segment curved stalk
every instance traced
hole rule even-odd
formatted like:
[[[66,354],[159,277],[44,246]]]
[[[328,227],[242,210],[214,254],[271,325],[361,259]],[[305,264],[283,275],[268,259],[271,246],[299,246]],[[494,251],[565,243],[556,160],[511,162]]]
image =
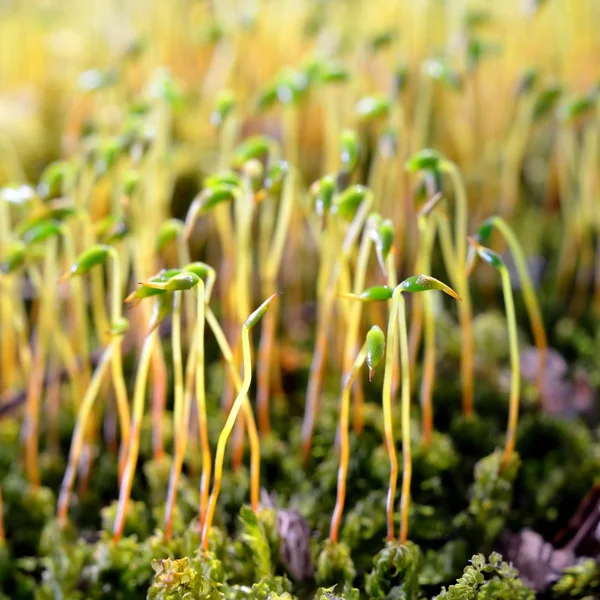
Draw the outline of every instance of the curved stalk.
[[[82,401],[79,407],[71,444],[67,467],[61,484],[57,506],[57,516],[60,527],[66,526],[71,493],[75,480],[88,424],[89,417],[108,366],[111,361],[115,348],[120,346],[120,340],[116,340],[105,349],[93,375]]]
[[[456,289],[463,300],[459,306],[459,319],[462,336],[461,353],[461,377],[463,408],[463,415],[468,416],[473,413],[473,353],[472,330],[472,309],[465,263],[467,256],[467,245],[468,209],[466,192],[458,168],[451,161],[443,161],[442,166],[443,170],[449,174],[454,188],[456,209],[455,214],[455,255]]]
[[[211,458],[206,411],[205,380],[204,361],[205,361],[204,342],[205,318],[205,303],[204,282],[200,280],[197,291],[197,317],[195,349],[195,369],[196,397],[202,461],[202,472],[200,484],[199,527],[203,526],[206,517],[211,471]],[[207,287],[207,297],[209,292]]]
[[[40,287],[40,313],[37,330],[37,338],[33,361],[33,370],[27,390],[25,413],[25,418],[23,424],[23,440],[25,448],[25,470],[29,481],[35,489],[40,486],[40,480],[38,460],[39,450],[39,425],[41,397],[44,383],[49,342],[51,314],[51,308],[54,303],[54,291],[56,279],[56,262],[57,246],[56,239],[49,239],[47,245],[46,252],[44,258],[44,279]]]
[[[89,379],[90,366],[88,322],[85,309],[83,287],[79,278],[71,278],[70,284],[72,293],[72,298],[75,320],[75,330],[74,334],[77,339],[77,345],[83,361],[83,366],[84,380],[86,384]],[[64,245],[64,252],[68,264],[74,264],[76,259],[73,237],[70,231],[66,226],[61,226],[61,234]],[[80,402],[78,397],[76,403]]]
[[[397,343],[396,339],[398,306],[397,295],[395,290],[391,303],[387,329],[386,344],[386,353],[382,397],[385,442],[390,464],[390,473],[387,499],[386,504],[387,526],[387,541],[394,541],[394,506],[398,474],[398,465],[393,428],[392,403],[391,395],[393,374]]]
[[[306,398],[305,411],[302,429],[302,451],[303,461],[305,465],[309,463],[314,428],[318,411],[322,379],[327,350],[328,331],[335,303],[337,282],[362,227],[366,219],[372,203],[372,196],[369,192],[358,209],[356,214],[346,233],[341,251],[333,267],[327,284],[323,293],[322,306],[317,319],[317,331],[314,354],[311,364]]]
[[[356,357],[351,369],[345,377],[340,403],[340,421],[339,425],[340,437],[340,463],[338,471],[336,504],[334,510],[330,527],[329,539],[335,543],[338,541],[338,533],[345,502],[347,477],[349,457],[349,440],[348,431],[349,427],[350,395],[353,383],[356,377],[364,363],[366,358],[366,341]]]
[[[402,440],[403,466],[401,500],[401,516],[399,544],[405,544],[408,536],[408,521],[412,472],[412,460],[410,430],[410,371],[405,306],[405,301],[397,287],[394,295],[398,304],[398,321],[401,361],[402,385],[401,411],[402,417]]]
[[[510,227],[502,217],[495,216],[489,220],[494,226],[505,238],[513,256],[514,261],[521,283],[523,297],[529,316],[532,331],[538,353],[538,371],[537,384],[540,400],[542,399],[544,375],[547,351],[547,339],[540,308],[523,253],[519,241]]]
[[[113,531],[113,541],[118,541],[122,534],[136,466],[138,457],[147,381],[153,350],[158,335],[156,327],[145,339],[140,356],[134,391],[131,427],[130,431],[131,435],[126,464],[121,481],[117,511]]]
[[[501,461],[500,469],[504,469],[510,461],[515,447],[519,408],[520,394],[520,369],[517,326],[510,276],[509,272],[499,254],[483,246],[473,238],[469,236],[468,241],[472,244],[480,257],[486,262],[491,265],[500,273],[508,328],[511,369],[511,386],[509,404],[509,414],[505,447]]]
[[[173,431],[176,437],[183,427],[183,400],[184,392],[183,367],[181,341],[181,303],[182,305],[181,291],[175,291],[173,295],[172,325],[171,338],[173,367],[174,389]]]
[[[120,481],[122,476],[130,437],[130,414],[127,390],[123,371],[122,350],[121,344],[123,335],[115,334],[111,344],[114,348],[111,363],[111,376],[114,389],[121,436],[121,444],[119,454],[119,463],[118,472]],[[111,248],[110,254],[112,262],[111,307],[111,319],[113,326],[117,326],[121,320],[122,314],[122,287],[120,258],[115,249]]]
[[[425,448],[430,446],[433,429],[433,391],[435,383],[436,365],[435,326],[435,319],[433,303],[433,297],[429,294],[425,294],[423,298],[424,326],[424,361],[420,395],[422,414],[422,443]],[[422,272],[426,273],[430,272],[430,261],[435,225],[429,218],[423,226],[423,252],[421,262]]]
[[[352,360],[355,353],[359,332],[363,304],[360,302],[353,302],[350,307],[344,350],[344,355],[343,372],[349,372],[352,367]],[[371,247],[373,243],[368,224],[363,233],[358,253],[353,288],[353,293],[358,294],[364,289]],[[361,433],[364,426],[364,394],[357,392],[355,387],[354,402],[354,429],[356,433]],[[358,381],[356,385],[360,385]]]
[[[251,266],[252,254],[250,241],[254,196],[250,181],[245,181],[244,194],[236,194],[234,201],[234,212],[236,219],[236,260],[235,281],[236,303],[238,310],[238,322],[242,323],[246,315],[250,312],[251,292],[250,288],[251,276]],[[236,431],[234,435],[232,451],[232,467],[235,472],[241,467],[243,456],[244,429],[245,418],[236,422]]]
[[[249,332],[252,326],[257,322],[268,307],[269,303],[273,300],[275,296],[271,296],[253,313],[249,316],[242,327],[242,346],[244,370],[244,375],[241,388],[233,404],[218,440],[215,457],[213,485],[208,504],[205,520],[202,531],[202,549],[207,551],[209,534],[221,485],[225,448],[228,440],[240,411],[247,403],[247,396],[252,378],[252,370],[250,340]],[[207,320],[210,313],[207,311]]]
[[[153,456],[154,460],[162,460],[164,456],[164,441],[163,437],[166,400],[167,376],[167,371],[163,352],[160,344],[156,344],[154,348],[151,360],[152,396],[152,434]]]
[[[185,373],[185,386],[182,391],[181,412],[174,439],[174,457],[170,473],[164,519],[165,536],[168,540],[172,538],[172,521],[178,490],[178,486],[186,451],[189,434],[191,405],[195,375],[197,350],[195,343],[190,350],[187,360]],[[200,323],[197,323],[193,333],[197,331]]]
[[[514,451],[516,439],[516,432],[518,421],[520,390],[520,368],[518,344],[517,327],[514,304],[509,273],[505,266],[500,270],[508,327],[511,362],[511,388],[509,404],[509,415],[505,449],[502,457],[501,468],[504,468],[508,463]]]
[[[270,431],[270,383],[273,346],[277,325],[278,312],[275,307],[265,315],[262,325],[257,371],[257,406],[259,426],[261,433],[265,434]],[[284,251],[293,205],[295,179],[292,171],[287,175],[272,243],[268,253],[267,263],[264,272],[263,295],[269,296],[276,292],[276,281]]]
[[[250,489],[251,505],[255,513],[258,509],[260,486],[260,441],[256,424],[249,400],[246,394],[244,403],[242,407],[244,418],[248,427],[248,432],[250,451],[250,468],[251,478]],[[206,320],[217,341],[219,348],[228,367],[229,374],[233,382],[235,390],[239,394],[242,389],[242,381],[235,365],[231,348],[221,327],[210,308],[206,306]]]

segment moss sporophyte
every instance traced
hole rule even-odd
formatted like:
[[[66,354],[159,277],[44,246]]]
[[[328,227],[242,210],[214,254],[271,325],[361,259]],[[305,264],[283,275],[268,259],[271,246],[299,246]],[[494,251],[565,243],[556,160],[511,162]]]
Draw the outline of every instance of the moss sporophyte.
[[[600,586],[597,536],[600,468],[597,417],[600,335],[600,87],[597,80],[598,10],[594,2],[412,2],[378,1],[126,2],[116,11],[111,2],[63,0],[60,12],[45,3],[13,2],[0,21],[0,41],[25,50],[0,54],[0,599],[45,599],[384,600],[515,600],[596,598]]]

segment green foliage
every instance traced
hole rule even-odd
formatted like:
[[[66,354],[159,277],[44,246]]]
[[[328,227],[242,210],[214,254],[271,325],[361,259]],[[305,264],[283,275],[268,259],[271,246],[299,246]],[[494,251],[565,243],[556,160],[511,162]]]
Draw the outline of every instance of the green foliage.
[[[419,581],[420,585],[425,586],[439,585],[456,577],[468,557],[468,546],[465,540],[461,539],[457,539],[449,541],[440,548],[427,550],[423,559],[423,567],[419,576]]]
[[[83,600],[88,597],[80,587],[82,583],[82,574],[85,568],[91,562],[93,548],[81,540],[74,543],[59,542],[55,539],[47,554],[40,559],[40,566],[43,570],[41,588],[36,595],[36,600],[44,598],[53,599],[59,597],[63,597],[75,600]]]
[[[387,598],[398,600],[416,600],[419,596],[419,574],[422,567],[422,556],[420,548],[411,541],[404,545],[388,541],[383,549],[373,558],[373,570],[366,576],[365,589],[372,599]]]
[[[475,466],[475,480],[470,493],[470,502],[466,513],[457,518],[458,523],[465,526],[473,532],[475,539],[479,541],[480,546],[488,547],[497,537],[504,527],[513,499],[513,487],[521,462],[518,454],[514,453],[505,468],[501,469],[502,452],[497,450],[490,455],[480,460]]]
[[[335,593],[336,587],[335,585],[331,587],[327,588],[322,587],[318,588],[313,600],[360,600],[360,593],[358,589],[350,587],[348,584],[344,584],[340,594]]]
[[[4,521],[6,530],[6,536],[10,541],[15,554],[22,556],[32,554],[37,552],[42,529],[46,523],[54,514],[56,502],[53,492],[47,487],[34,488],[16,473],[12,473],[2,480],[2,490],[5,507]]]
[[[173,558],[173,552],[161,537],[152,536],[144,542],[139,542],[135,536],[123,537],[117,543],[113,542],[109,534],[104,534],[95,546],[91,563],[84,571],[83,578],[87,585],[96,590],[97,598],[106,598],[101,594],[113,594],[115,599],[124,599],[143,597],[151,583],[153,574],[152,563],[154,559]]]
[[[290,594],[291,588],[291,584],[287,578],[278,576],[254,583],[251,587],[238,585],[224,587],[224,600],[293,600],[294,597]]]
[[[259,521],[256,515],[249,506],[242,506],[240,513],[240,519],[242,526],[241,541],[248,547],[251,552],[251,559],[254,565],[254,570],[256,579],[262,579],[267,578],[273,575],[273,569],[270,546],[263,526]]]
[[[563,575],[553,587],[554,595],[559,598],[563,597],[567,598],[582,597],[596,598],[600,590],[600,563],[593,559],[587,559],[580,563],[566,569]]]
[[[462,576],[458,579],[456,584],[452,585],[447,589],[443,588],[441,593],[436,596],[434,600],[534,600],[534,592],[518,579],[518,571],[507,563],[502,561],[502,556],[493,552],[486,563],[485,555],[480,554],[474,555],[471,560],[471,565],[465,568]]]
[[[124,535],[137,535],[141,539],[145,539],[150,533],[147,508],[145,503],[141,501],[129,501],[125,518],[124,531]],[[106,532],[112,532],[118,508],[118,501],[114,500],[110,505],[101,509],[102,529]]]
[[[341,582],[350,583],[355,579],[356,571],[350,553],[350,548],[343,542],[335,543],[330,540],[326,540],[316,560],[316,579],[319,584],[328,584]]]
[[[600,467],[600,460],[591,433],[585,424],[578,420],[567,420],[549,415],[540,414],[536,415],[524,415],[517,432],[517,447],[523,461],[523,465],[516,483],[516,507],[520,516],[519,526],[529,526],[546,535],[552,535],[559,524],[566,524],[566,516],[572,514],[583,497],[594,483]]]
[[[215,600],[224,597],[216,585],[195,568],[195,562],[188,557],[178,559],[165,559],[152,561],[152,567],[155,572],[154,580],[148,592],[147,599],[152,600],[193,600],[199,598],[204,598],[208,600]]]

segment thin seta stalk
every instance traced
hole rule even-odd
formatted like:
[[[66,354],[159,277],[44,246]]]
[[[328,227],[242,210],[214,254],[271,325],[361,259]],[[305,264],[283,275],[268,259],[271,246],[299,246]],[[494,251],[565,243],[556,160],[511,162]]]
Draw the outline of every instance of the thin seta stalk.
[[[196,395],[201,443],[202,462],[201,494],[199,511],[201,520],[206,503],[207,491],[206,480],[210,478],[211,459],[207,428],[204,367],[204,332],[205,314],[214,283],[215,275],[214,269],[204,263],[189,263],[182,269],[173,269],[164,271],[142,283],[142,287],[128,297],[127,301],[138,301],[147,296],[164,294],[166,299],[173,295],[173,318],[174,324],[173,345],[181,346],[181,339],[176,322],[180,317],[176,310],[180,302],[174,299],[184,291],[195,288],[197,297],[196,324],[193,330],[194,343],[189,352],[186,367],[184,384],[181,355],[174,347],[174,369],[179,369],[181,373],[177,377],[174,416],[174,426],[177,433],[175,440],[174,459],[171,466],[164,522],[166,539],[172,538],[172,522],[178,487],[189,436],[190,418],[194,380],[196,384]],[[206,277],[206,286],[202,278]]]
[[[273,294],[266,300],[247,318],[242,327],[242,342],[244,374],[241,388],[233,404],[224,426],[218,439],[214,465],[213,485],[208,504],[206,516],[202,531],[202,550],[208,550],[209,535],[220,490],[222,478],[225,448],[234,426],[239,413],[246,400],[252,377],[252,372],[250,338],[250,330],[261,318],[277,295]]]
[[[128,321],[121,316],[121,286],[119,258],[114,248],[104,245],[96,245],[81,254],[61,280],[84,275],[110,257],[113,264],[113,282],[111,292],[111,316],[112,320],[111,339],[104,351],[79,407],[66,470],[61,485],[57,507],[57,516],[62,527],[66,524],[70,499],[93,406],[103,380],[106,369],[110,365],[112,369],[111,373],[114,387],[121,431],[121,443],[119,457],[119,478],[121,479],[123,472],[130,439],[130,415],[126,387],[123,374],[121,347],[122,338],[128,328]]]
[[[198,309],[198,314],[204,314],[207,322],[216,339],[218,345],[227,365],[235,390],[239,393],[242,388],[242,381],[238,373],[231,348],[219,323],[208,304],[214,287],[216,276],[215,270],[205,263],[198,262],[187,265],[182,269],[167,270],[143,283],[142,287],[128,297],[127,302],[138,301],[145,297],[166,291],[169,279],[186,272],[190,272],[206,281],[203,307]],[[197,344],[192,347],[186,370],[186,384],[184,394],[184,405],[186,397],[191,397],[192,375],[191,371],[192,355],[196,356],[196,392],[203,467],[200,490],[199,522],[201,527],[206,515],[211,467],[211,457],[208,436],[204,387],[203,342],[197,336]],[[246,393],[242,407],[243,415],[247,424],[250,449],[250,495],[252,508],[256,513],[259,503],[260,481],[260,439],[250,403]],[[201,335],[196,331],[196,336]]]
[[[436,372],[435,319],[433,299],[432,295],[424,295],[423,299],[424,339],[423,372],[420,393],[420,400],[422,415],[422,445],[426,448],[430,447],[433,431],[433,395]],[[435,207],[441,196],[437,193],[423,206],[418,216],[418,224],[421,236],[420,244],[420,269],[428,273],[431,269],[431,255],[435,234],[435,222],[430,213]]]
[[[302,429],[302,457],[305,465],[309,464],[312,442],[312,438],[318,412],[322,380],[327,351],[329,325],[331,321],[335,304],[337,285],[355,244],[357,238],[366,220],[373,201],[372,195],[369,189],[358,185],[349,188],[333,200],[332,211],[345,218],[351,220],[344,237],[341,250],[337,256],[319,303],[319,312],[317,318],[317,327],[315,347],[309,375],[303,424]],[[329,214],[329,219],[336,216]]]
[[[189,432],[192,395],[192,387],[195,380],[202,459],[202,470],[200,490],[200,518],[201,522],[206,499],[206,478],[210,479],[210,448],[208,444],[208,436],[206,416],[206,405],[204,375],[204,349],[205,297],[205,287],[203,281],[200,277],[196,287],[197,300],[196,317],[196,325],[194,329],[194,346],[190,350],[186,367],[186,374],[185,391],[183,387],[183,372],[181,372],[181,407],[176,431],[175,444],[175,454],[170,475],[165,514],[165,537],[170,540],[172,536],[172,522],[179,480],[187,447]],[[182,292],[175,292],[176,296]]]
[[[459,320],[462,340],[461,347],[461,378],[463,414],[468,417],[473,414],[474,408],[472,319],[472,310],[466,265],[467,251],[468,205],[466,191],[457,166],[438,152],[427,149],[414,154],[406,163],[406,169],[410,172],[423,171],[448,175],[453,185],[455,200],[454,238],[453,251],[445,250],[445,255],[454,254],[454,262],[448,274],[453,285],[457,290],[463,300],[459,305]]]
[[[393,241],[393,224],[388,220],[384,221],[378,213],[370,214],[365,226],[359,247],[353,284],[353,293],[358,294],[364,289],[369,262],[371,248],[375,246],[378,261],[383,273],[387,275],[385,263]],[[344,346],[344,358],[343,369],[345,373],[349,372],[352,365],[353,357],[356,353],[362,312],[362,303],[353,303],[348,311],[347,330]],[[357,387],[360,382],[356,382],[354,390],[354,430],[360,434],[364,427],[363,406],[363,396],[362,389]]]
[[[269,296],[276,291],[276,283],[282,260],[292,212],[296,190],[296,173],[285,163],[279,163],[278,167],[281,173],[279,177],[285,175],[280,206],[274,232],[265,257],[266,262],[262,276],[262,287],[264,295]],[[259,427],[262,434],[268,434],[271,428],[270,422],[271,368],[274,342],[277,325],[278,312],[274,306],[265,316],[262,321],[261,333],[257,371],[257,407]],[[276,187],[278,183],[272,169],[270,176],[270,188]]]
[[[470,237],[468,239],[475,249],[479,257],[492,266],[500,273],[508,328],[511,370],[511,385],[509,403],[509,414],[505,446],[500,465],[501,471],[508,465],[514,452],[516,440],[516,433],[518,422],[520,395],[520,364],[516,316],[509,272],[500,255],[478,243],[474,238]]]
[[[385,346],[385,337],[381,329],[374,325],[368,333],[364,344],[356,356],[352,368],[344,375],[340,406],[339,428],[340,434],[340,464],[339,464],[336,502],[330,527],[329,539],[336,544],[338,540],[338,534],[345,503],[347,478],[349,458],[349,430],[350,394],[355,379],[366,360],[369,370],[369,380],[371,381],[376,368],[383,358]]]
[[[402,292],[421,292],[433,290],[442,291],[456,299],[461,300],[454,290],[436,279],[423,274],[407,278],[392,290],[387,286],[377,286],[368,288],[359,295],[349,294],[345,296],[362,302],[392,300],[388,323],[386,346],[386,357],[382,398],[385,439],[390,465],[390,479],[386,506],[387,518],[387,537],[389,541],[395,540],[394,525],[394,506],[396,491],[398,470],[393,427],[391,391],[395,341],[397,334],[399,339],[401,366],[402,389],[401,396],[403,473],[401,500],[401,520],[399,542],[404,545],[408,538],[408,520],[412,471],[412,454],[410,434],[410,372],[405,304]]]
[[[144,340],[138,364],[134,390],[131,424],[131,434],[126,463],[120,487],[116,516],[113,528],[113,540],[118,541],[122,535],[130,497],[133,480],[139,454],[139,448],[148,376],[155,344],[158,336],[158,324],[171,311],[173,292],[191,289],[198,284],[199,278],[194,272],[178,272],[164,282],[157,282],[156,302],[151,320],[149,331]],[[145,282],[144,287],[152,290],[147,296],[153,294],[152,282]],[[135,294],[126,299],[135,298]]]
[[[501,216],[492,216],[482,223],[474,237],[479,244],[486,244],[490,237],[493,229],[498,230],[505,239],[512,254],[515,266],[520,279],[524,302],[528,313],[532,332],[538,355],[538,362],[537,383],[539,403],[543,407],[543,389],[547,351],[547,338],[540,307],[521,246],[512,229]],[[468,273],[470,274],[475,265],[475,259],[477,255],[475,247],[471,245],[468,258]]]

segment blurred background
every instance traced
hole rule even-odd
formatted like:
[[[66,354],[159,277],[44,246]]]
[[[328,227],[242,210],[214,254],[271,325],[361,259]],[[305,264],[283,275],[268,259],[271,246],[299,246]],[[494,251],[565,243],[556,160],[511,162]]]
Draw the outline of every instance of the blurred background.
[[[223,87],[234,88],[248,129],[258,129],[257,119],[264,121],[276,135],[279,121],[271,115],[255,115],[256,96],[283,67],[299,64],[313,55],[332,56],[348,62],[355,79],[339,96],[338,110],[350,125],[357,94],[372,91],[387,93],[393,84],[390,76],[400,65],[408,74],[404,98],[408,117],[414,116],[420,72],[424,59],[445,54],[459,71],[469,70],[466,31],[480,45],[478,65],[464,81],[464,94],[437,85],[429,144],[446,147],[462,165],[492,155],[513,115],[513,93],[520,74],[527,67],[537,67],[544,79],[557,81],[572,93],[584,92],[598,81],[600,4],[596,0],[506,1],[380,0],[374,1],[254,0],[209,2],[197,0],[152,1],[108,0],[17,1],[3,0],[0,4],[0,131],[3,159],[0,165],[0,182],[19,178],[21,169],[33,181],[47,162],[75,151],[77,127],[96,104],[117,122],[120,99],[140,93],[158,66],[170,69],[189,107],[176,123],[178,141],[204,147],[214,140],[207,117],[215,93]],[[317,149],[321,133],[317,95],[303,104],[304,119],[302,160],[318,165]],[[89,92],[112,80],[119,83],[97,98]],[[472,125],[477,127],[477,137],[464,133]]]

